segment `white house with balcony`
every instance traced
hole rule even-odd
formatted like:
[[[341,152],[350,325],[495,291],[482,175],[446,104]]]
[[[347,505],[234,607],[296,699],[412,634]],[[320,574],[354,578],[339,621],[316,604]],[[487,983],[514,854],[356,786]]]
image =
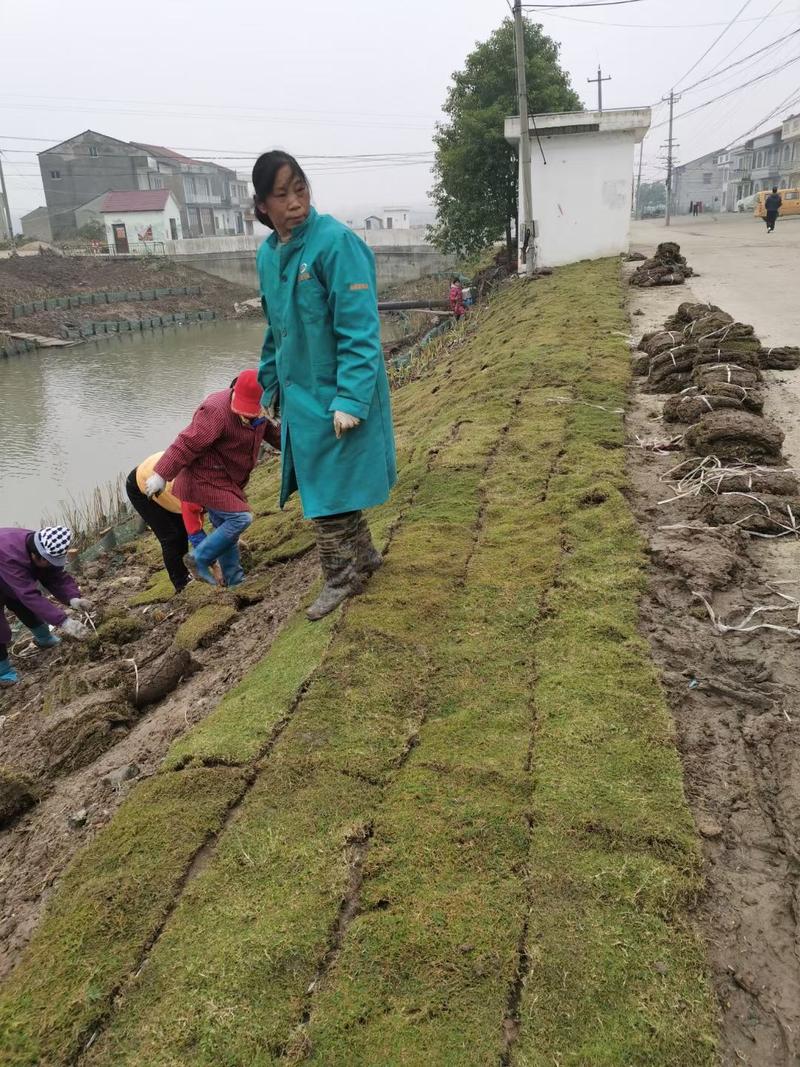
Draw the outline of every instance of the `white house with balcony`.
[[[109,252],[113,254],[164,252],[164,241],[181,239],[183,235],[179,205],[169,189],[112,191],[106,194],[99,209],[104,221]]]
[[[549,267],[620,254],[628,250],[632,199],[632,180],[635,146],[643,140],[651,121],[651,108],[639,108],[535,115],[529,116],[533,213],[538,267]],[[505,139],[518,148],[520,139],[519,116],[505,119]],[[519,217],[524,218],[523,204],[520,200]],[[520,198],[523,184],[520,179]]]
[[[791,115],[782,123],[782,149],[780,169],[787,188],[800,188],[800,116]]]
[[[755,137],[749,142],[751,146],[752,166],[751,172],[752,192],[756,192],[782,186],[781,162],[782,152],[782,130],[780,126]]]

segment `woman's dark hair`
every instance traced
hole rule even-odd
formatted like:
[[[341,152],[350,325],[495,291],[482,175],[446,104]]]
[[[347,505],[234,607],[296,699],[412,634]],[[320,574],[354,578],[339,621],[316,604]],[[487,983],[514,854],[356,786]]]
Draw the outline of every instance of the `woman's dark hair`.
[[[253,199],[255,217],[262,225],[275,229],[268,215],[259,209],[259,205],[273,192],[275,181],[278,173],[283,166],[288,165],[291,170],[292,176],[299,178],[310,188],[310,184],[305,173],[295,158],[286,152],[279,150],[272,150],[261,155],[255,163],[252,174],[252,181],[255,191]]]

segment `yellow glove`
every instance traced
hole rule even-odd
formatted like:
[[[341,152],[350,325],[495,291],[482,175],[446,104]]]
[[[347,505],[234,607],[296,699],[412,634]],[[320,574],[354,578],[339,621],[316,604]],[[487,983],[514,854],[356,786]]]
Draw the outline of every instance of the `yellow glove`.
[[[343,434],[356,427],[360,424],[360,419],[345,412],[335,411],[333,417],[333,422],[334,430],[338,440]]]

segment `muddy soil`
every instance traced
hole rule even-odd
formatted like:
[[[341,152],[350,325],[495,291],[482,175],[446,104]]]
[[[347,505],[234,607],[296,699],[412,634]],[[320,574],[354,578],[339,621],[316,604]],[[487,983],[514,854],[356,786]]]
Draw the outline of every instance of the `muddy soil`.
[[[43,255],[0,260],[0,329],[58,336],[61,326],[81,321],[134,319],[189,310],[216,310],[218,317],[237,318],[233,303],[252,299],[256,294],[248,288],[164,259],[111,261],[90,256],[72,256]],[[170,296],[151,303],[137,302],[130,304],[119,303],[43,312],[11,320],[12,308],[17,304],[90,292],[138,290],[156,288],[201,286],[200,296]]]
[[[682,452],[642,448],[640,442],[666,441],[687,428],[660,419],[665,396],[644,395],[638,382],[627,417],[628,456],[634,507],[650,549],[649,590],[642,603],[641,625],[663,674],[684,764],[686,792],[702,839],[707,887],[697,909],[720,1008],[723,1064],[780,1067],[800,1063],[800,930],[798,926],[800,853],[800,638],[773,629],[723,633],[714,627],[706,603],[727,624],[737,624],[756,606],[785,604],[775,591],[800,599],[800,544],[795,536],[761,540],[731,525],[699,529],[694,500],[663,503],[674,496],[664,476],[687,456]],[[701,298],[689,285],[671,289],[631,290],[633,337],[660,326],[681,301]],[[794,414],[800,405],[795,391],[784,386],[788,374],[765,373],[768,410],[786,420],[789,396]],[[753,619],[798,628],[797,609],[757,616]],[[704,276],[703,295],[726,310],[725,287]],[[783,450],[788,466],[800,467],[796,435],[788,434]],[[797,336],[771,343],[797,344]]]
[[[179,626],[197,607],[197,593],[231,601],[233,595],[190,585],[185,593],[163,604],[128,609],[127,601],[145,586],[155,567],[144,562],[140,553],[116,553],[97,564],[94,577],[81,578],[82,591],[95,603],[94,620],[103,631],[103,619],[113,619],[112,632],[121,644],[107,639],[90,647],[66,641],[54,651],[35,653],[18,661],[21,683],[12,690],[0,691],[0,765],[29,779],[39,802],[0,831],[0,977],[11,969],[36,925],[51,890],[74,853],[107,823],[133,783],[154,773],[172,742],[211,712],[225,694],[261,659],[286,619],[295,612],[319,571],[315,552],[249,575],[258,586],[256,603],[238,602],[237,610],[221,635],[177,661],[167,651]],[[160,701],[136,708],[136,671],[141,691],[155,682],[172,690]],[[97,730],[98,710],[116,708],[107,729]],[[162,668],[148,674],[148,662]]]

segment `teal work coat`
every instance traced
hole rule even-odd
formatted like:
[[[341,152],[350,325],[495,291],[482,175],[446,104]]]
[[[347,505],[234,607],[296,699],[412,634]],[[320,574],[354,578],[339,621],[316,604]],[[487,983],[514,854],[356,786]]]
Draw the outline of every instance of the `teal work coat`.
[[[290,240],[282,244],[274,233],[258,250],[257,261],[264,312],[268,322],[259,369],[264,405],[269,408],[279,397],[282,420],[282,477],[280,507],[298,488],[305,517],[313,518],[368,508],[385,502],[396,479],[396,462],[388,383],[381,344],[374,259],[371,251],[351,230],[329,215],[320,215],[312,208],[306,223],[294,230]],[[356,416],[362,423],[336,440],[332,414],[338,410]]]

